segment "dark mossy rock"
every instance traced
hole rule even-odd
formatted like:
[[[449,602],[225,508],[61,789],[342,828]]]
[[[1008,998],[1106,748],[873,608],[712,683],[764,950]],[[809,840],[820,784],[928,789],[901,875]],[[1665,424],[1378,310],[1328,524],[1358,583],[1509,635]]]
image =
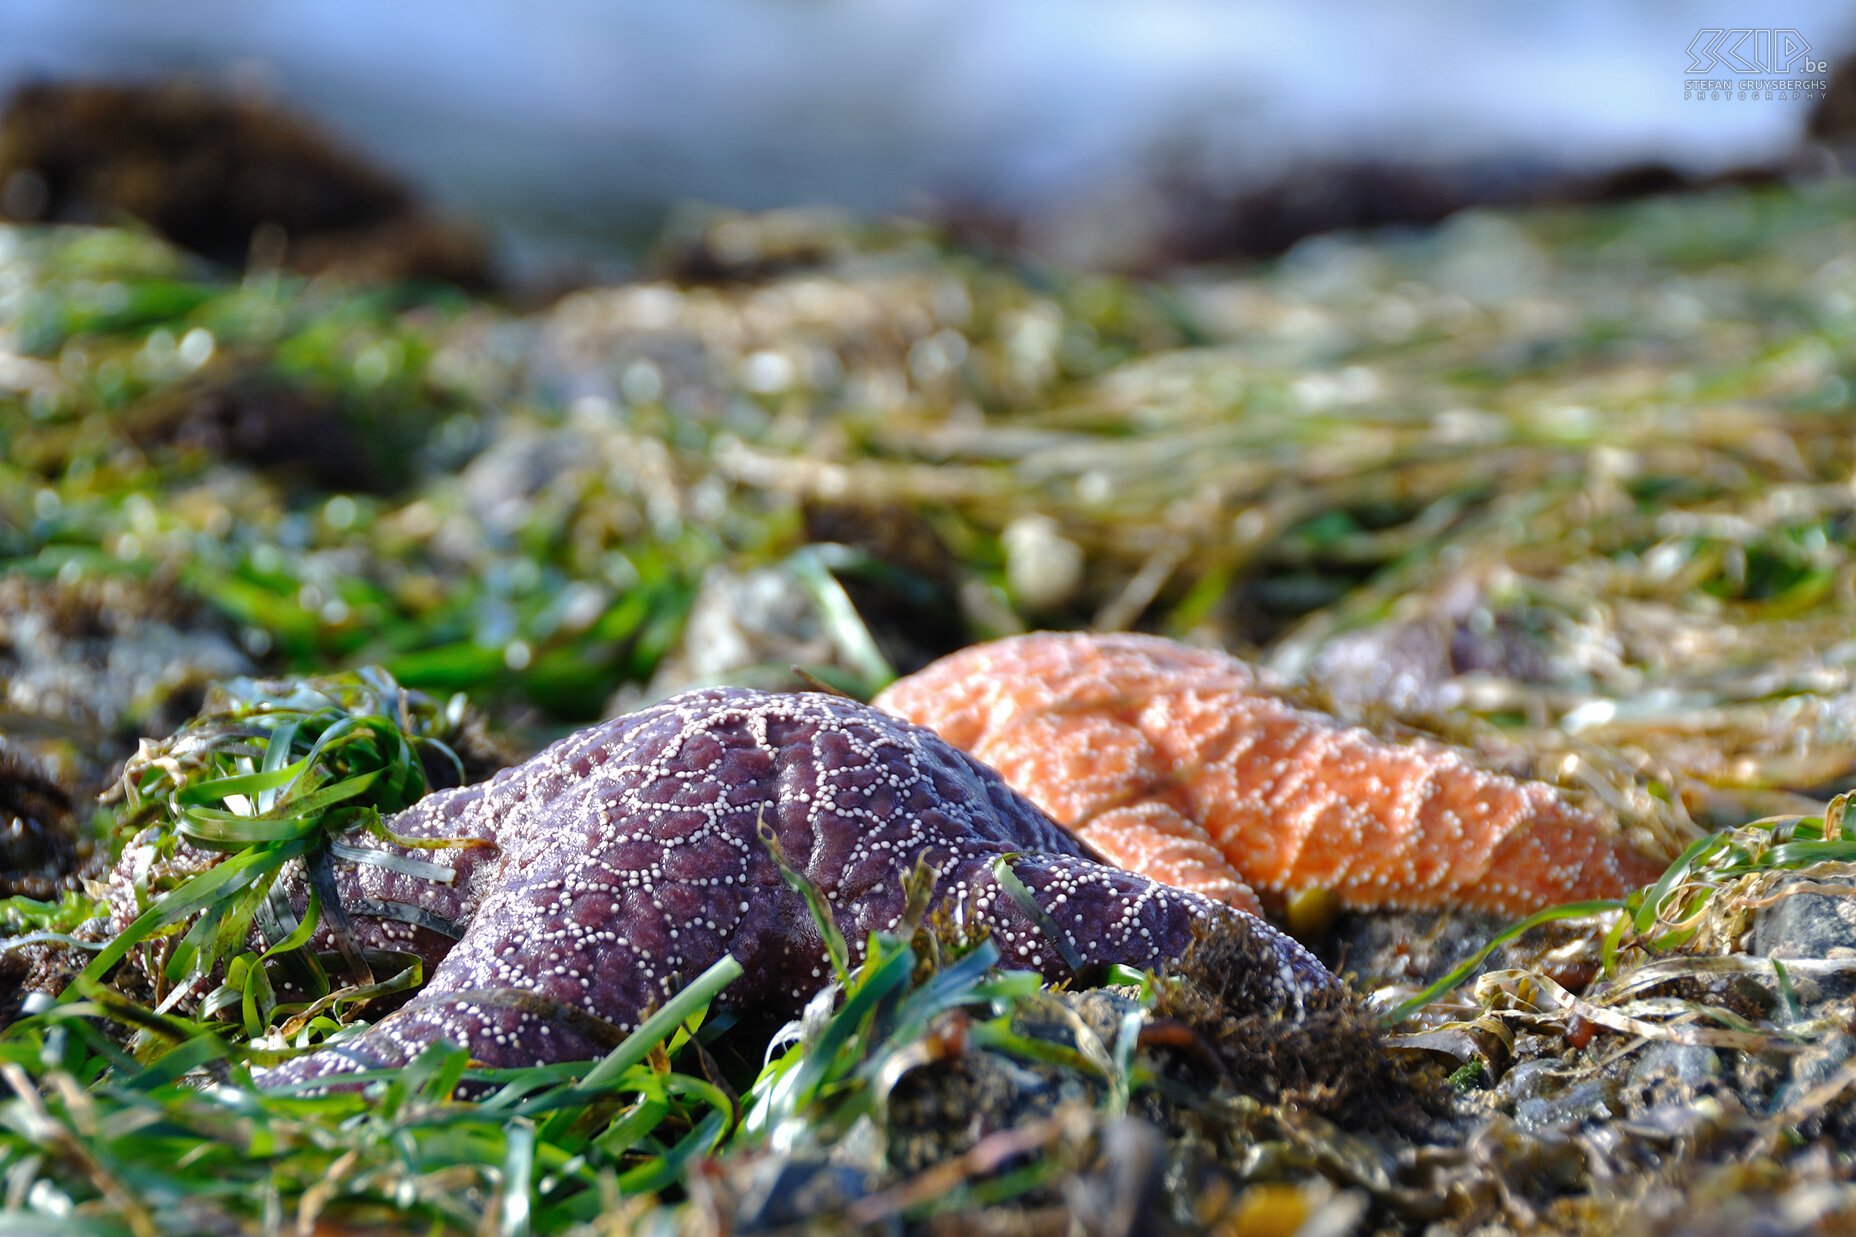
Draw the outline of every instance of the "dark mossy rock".
[[[865,1171],[820,1157],[791,1157],[772,1155],[750,1161],[744,1180],[737,1183],[740,1195],[734,1202],[730,1231],[744,1235],[830,1231],[832,1226],[821,1218],[838,1214],[877,1189],[877,1179]],[[864,1228],[868,1233],[901,1232],[899,1224]]]
[[[1312,1004],[1295,1020],[1246,1012],[1235,997],[1246,974],[1262,964],[1253,942],[1238,933],[1213,927],[1202,934],[1179,964],[1176,975],[1162,986],[1154,1010],[1157,1020],[1143,1035],[1143,1046],[1163,1052],[1224,1092],[1297,1107],[1322,1116],[1345,1116],[1349,1129],[1419,1129],[1435,1110],[1427,1087],[1413,1083],[1381,1048],[1379,1027],[1350,993],[1338,989],[1332,999]]]
[[[1068,1232],[1190,1232],[1235,1215],[1247,1186],[1262,1182],[1306,1182],[1319,1176],[1316,1168],[1375,1158],[1372,1141],[1412,1149],[1446,1136],[1461,1119],[1438,1075],[1417,1070],[1383,1051],[1373,1020],[1349,997],[1340,993],[1291,1017],[1242,1014],[1242,974],[1260,964],[1241,933],[1211,932],[1200,937],[1157,990],[1154,1006],[1141,1023],[1136,1053],[1155,1081],[1132,1096],[1125,1119],[1102,1121],[1106,1085],[1092,1073],[969,1042],[956,1028],[941,1035],[942,1049],[899,1079],[884,1108],[885,1170],[906,1178],[935,1171],[937,1166],[983,1157],[987,1174],[1007,1173],[1052,1156],[1064,1163],[1063,1186],[1036,1190],[1016,1201],[1029,1225],[1049,1211],[1070,1216]],[[1127,989],[1104,988],[1051,994],[1041,1001],[1021,1004],[1011,1026],[1016,1034],[1085,1056],[1114,1049],[1138,1003]],[[1031,1150],[996,1155],[1010,1137],[1043,1126],[1048,1135]],[[1395,1196],[1398,1169],[1390,1158],[1363,1173]]]
[[[1420,988],[1436,981],[1477,954],[1489,940],[1513,924],[1509,918],[1473,910],[1375,911],[1342,911],[1320,936],[1298,933],[1326,964],[1366,993],[1386,984]],[[1497,949],[1484,963],[1481,972],[1514,968],[1536,969],[1573,990],[1583,989],[1596,973],[1595,952],[1583,946],[1591,934],[1576,922],[1543,924]]]
[[[54,899],[61,890],[71,887],[79,868],[92,849],[88,839],[80,838],[75,828],[72,797],[43,766],[0,736],[0,898],[20,896],[38,900]]]
[[[125,427],[138,444],[200,451],[304,480],[322,490],[383,492],[404,479],[405,452],[390,458],[382,443],[343,408],[341,399],[260,371],[212,373],[140,403],[124,415]]]
[[[1806,127],[1810,137],[1835,149],[1845,151],[1856,146],[1856,54],[1839,59],[1832,72],[1825,93],[1812,110]]]
[[[1050,1120],[1066,1105],[1084,1113],[1100,1104],[1106,1088],[1089,1073],[988,1049],[964,1050],[957,1035],[946,1038],[950,1051],[945,1059],[905,1073],[890,1095],[885,1114],[886,1157],[890,1170],[909,1175],[973,1151],[987,1137],[1040,1120]],[[1012,1029],[1020,1034],[1077,1053],[1080,1037],[1093,1037],[1094,1044],[1114,1043],[1121,1015],[1135,1006],[1127,996],[1106,990],[1053,995],[1046,1008],[1022,1004]],[[1028,1162],[1035,1157],[1029,1149],[1013,1160]]]
[[[0,578],[0,733],[40,757],[68,755],[68,784],[76,800],[103,790],[140,736],[170,733],[198,708],[211,681],[249,672],[252,664],[219,619],[169,585],[113,576],[51,581],[18,575]]]
[[[650,275],[684,284],[752,283],[831,264],[863,251],[892,247],[904,238],[927,234],[920,225],[873,225],[833,208],[799,207],[755,213],[712,207],[691,207],[673,216],[653,246],[647,263]]]
[[[401,181],[267,99],[220,92],[183,80],[142,84],[36,83],[16,91],[0,121],[0,214],[20,222],[116,223],[124,215],[142,220],[185,248],[229,265],[280,261],[296,270],[364,278],[433,278],[475,287],[488,284],[486,248],[472,232],[428,215]]]

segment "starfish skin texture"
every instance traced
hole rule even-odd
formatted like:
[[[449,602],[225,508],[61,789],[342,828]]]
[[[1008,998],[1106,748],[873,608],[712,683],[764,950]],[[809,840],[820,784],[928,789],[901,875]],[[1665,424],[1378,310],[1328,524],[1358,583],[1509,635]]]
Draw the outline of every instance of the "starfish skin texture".
[[[1268,925],[1211,900],[1091,860],[1083,846],[980,763],[925,730],[855,702],[821,694],[773,695],[730,688],[688,693],[573,735],[483,784],[433,794],[385,822],[402,837],[486,839],[495,849],[405,850],[369,836],[355,846],[408,855],[450,870],[448,882],[342,859],[335,882],[362,946],[415,950],[436,964],[425,987],[408,1003],[356,1037],[287,1062],[263,1076],[267,1086],[315,1081],[338,1086],[343,1072],[405,1064],[433,1041],[455,1042],[487,1067],[594,1058],[682,985],[731,952],[745,969],[715,1004],[774,1018],[793,1017],[830,976],[826,952],[804,899],[786,885],[758,830],[765,821],[788,860],[821,890],[854,953],[870,932],[895,926],[905,907],[904,877],[924,854],[937,871],[933,902],[961,926],[988,931],[1008,964],[1063,979],[1072,971],[1047,931],[1052,924],[1084,966],[1114,963],[1165,969],[1210,922],[1230,925],[1255,963],[1235,986],[1241,1004],[1290,1017],[1339,998],[1340,985],[1309,952]],[[1002,855],[1049,920],[1042,927],[997,883],[993,863]],[[376,913],[382,903],[400,903],[462,928],[461,938]],[[301,912],[306,892],[298,875],[287,889]]]
[[[1259,890],[1280,895],[1325,888],[1353,909],[1469,908],[1516,916],[1565,902],[1615,896],[1656,879],[1664,866],[1626,845],[1612,824],[1574,805],[1545,783],[1518,780],[1479,768],[1461,751],[1433,743],[1398,745],[1282,699],[1255,671],[1233,657],[1148,636],[1041,633],[992,642],[957,652],[888,687],[873,704],[924,726],[978,757],[1112,863],[1255,913]]]

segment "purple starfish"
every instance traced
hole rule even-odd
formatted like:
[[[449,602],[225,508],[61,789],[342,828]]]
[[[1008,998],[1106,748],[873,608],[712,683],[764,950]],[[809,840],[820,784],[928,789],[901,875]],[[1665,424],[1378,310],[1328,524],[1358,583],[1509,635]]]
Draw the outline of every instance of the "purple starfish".
[[[822,891],[854,952],[872,930],[892,928],[905,908],[904,876],[924,854],[938,871],[934,900],[959,923],[988,929],[1007,962],[1057,979],[1072,973],[1065,959],[1161,968],[1181,955],[1200,921],[1223,917],[1251,936],[1260,965],[1236,984],[1241,1001],[1290,1014],[1337,991],[1336,980],[1297,943],[1243,912],[1091,860],[1081,845],[984,766],[927,731],[851,701],[820,694],[774,695],[735,689],[694,691],[571,736],[481,785],[434,794],[386,822],[400,836],[487,838],[498,848],[405,851],[370,839],[357,845],[413,856],[452,872],[449,884],[351,859],[337,863],[337,885],[363,945],[418,950],[437,966],[410,1004],[348,1042],[295,1059],[264,1076],[273,1085],[406,1062],[440,1039],[464,1046],[485,1065],[514,1066],[591,1057],[727,952],[745,967],[716,1005],[777,1019],[794,1015],[829,976],[825,949],[803,898],[787,887],[758,831],[764,819],[788,860]],[[1012,869],[1048,918],[1042,927],[996,880],[994,862],[1008,853]],[[456,946],[433,928],[379,916],[391,902],[416,907],[435,921],[464,925]]]

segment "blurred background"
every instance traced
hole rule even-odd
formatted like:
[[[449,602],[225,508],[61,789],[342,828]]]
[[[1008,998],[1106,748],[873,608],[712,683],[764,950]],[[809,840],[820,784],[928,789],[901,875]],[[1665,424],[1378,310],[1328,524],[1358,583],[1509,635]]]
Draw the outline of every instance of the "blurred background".
[[[697,0],[671,5],[632,0],[205,1],[155,7],[116,0],[9,0],[0,7],[0,91],[71,79],[150,81],[184,75],[197,86],[285,104],[409,184],[442,212],[482,224],[502,269],[521,278],[621,272],[676,204],[692,200],[755,209],[807,203],[922,214],[1071,265],[1132,269],[1281,250],[1303,234],[1335,226],[1433,220],[1461,204],[1639,192],[1706,178],[1819,171],[1823,154],[1801,148],[1815,99],[1685,99],[1690,45],[1704,28],[1794,29],[1810,46],[1805,58],[1833,65],[1856,44],[1856,12],[1835,0],[1730,5],[1679,0],[1581,0],[1520,6],[1445,0],[1391,7],[1355,0],[1277,6],[1222,0],[1070,0]],[[13,186],[6,213],[78,212],[30,184]]]
[[[1450,711],[1472,700],[1507,727],[1522,701],[1548,753],[1591,702],[1653,726],[1670,698],[1774,698],[1771,648],[1787,648],[1811,685],[1813,650],[1844,645],[1856,605],[1856,527],[1844,467],[1856,345],[1856,184],[1841,176],[1856,134],[1856,10],[1823,0],[1736,7],[1686,0],[1538,4],[1068,0],[607,0],[205,0],[164,9],[117,0],[0,0],[0,219],[111,227],[0,227],[0,727],[44,731],[107,782],[98,742],[167,733],[213,679],[380,664],[413,687],[465,693],[536,737],[702,681],[791,685],[796,665],[860,696],[964,644],[1033,627],[1152,630],[1242,652],[1350,707]],[[1748,786],[1821,789],[1856,770],[1856,748],[1838,742],[1830,771],[1747,773]],[[1787,749],[1796,724],[1773,711],[1734,741]],[[1738,822],[1707,783],[1680,810]],[[1809,632],[1741,637],[1795,613],[1811,614]],[[1737,80],[1778,76],[1801,85],[1743,98]],[[1673,800],[1635,791],[1645,820],[1669,817]]]

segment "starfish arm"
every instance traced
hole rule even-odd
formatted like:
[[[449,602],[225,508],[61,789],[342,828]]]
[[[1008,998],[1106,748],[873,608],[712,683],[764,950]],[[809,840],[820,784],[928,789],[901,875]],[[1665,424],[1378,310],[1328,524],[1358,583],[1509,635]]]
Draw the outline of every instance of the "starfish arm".
[[[983,925],[999,945],[1005,962],[1057,978],[1070,974],[1069,957],[1089,966],[1116,964],[1163,971],[1183,954],[1196,936],[1219,923],[1238,931],[1253,965],[1231,979],[1234,1002],[1247,1009],[1297,1015],[1312,1005],[1337,999],[1344,990],[1324,966],[1299,943],[1251,914],[1131,872],[1069,856],[1042,854],[1014,855],[1009,861],[1011,873],[1043,914],[1041,923],[996,879],[998,856],[982,853],[957,864],[942,880],[954,922]],[[1051,937],[1053,929],[1063,937],[1061,946]]]
[[[1101,813],[1074,830],[1077,836],[1112,864],[1253,914],[1262,913],[1255,893],[1199,824],[1166,803],[1149,802],[1126,805]]]
[[[1508,914],[1521,914],[1542,905],[1613,897],[1653,882],[1661,875],[1665,865],[1626,846],[1615,844],[1596,817],[1555,797],[1537,805],[1523,826],[1512,831],[1493,848],[1480,882],[1493,902]]]

